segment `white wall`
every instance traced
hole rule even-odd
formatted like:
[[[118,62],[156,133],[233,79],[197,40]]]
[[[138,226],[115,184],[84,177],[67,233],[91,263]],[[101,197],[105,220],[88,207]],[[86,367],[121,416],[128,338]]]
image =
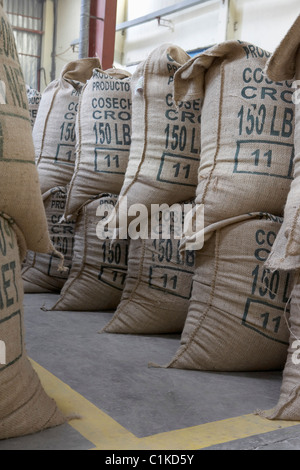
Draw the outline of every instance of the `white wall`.
[[[124,45],[125,35],[121,33],[117,33],[115,37],[115,53],[114,57],[116,64],[121,64],[123,63]],[[116,24],[118,24],[122,23],[127,20],[127,10],[126,6],[127,0],[118,0],[117,5],[117,11]]]
[[[57,40],[56,57],[56,76],[58,77],[64,66],[69,62],[78,59],[78,47],[73,51],[70,45],[73,40],[79,39],[80,31],[80,22],[81,0],[58,0]]]
[[[250,42],[272,52],[278,44],[300,12],[300,0],[231,0],[228,15],[227,36],[222,35],[222,26],[223,10],[219,10],[222,3],[220,0],[214,4],[208,1],[207,6],[195,6],[179,13],[170,15],[165,18],[173,23],[169,24],[174,30],[167,27],[159,26],[157,20],[127,29],[125,35],[123,57],[123,64],[131,69],[130,65],[145,59],[149,52],[162,43],[169,42],[181,47],[187,51],[208,46],[226,39],[239,39]],[[130,20],[180,2],[182,0],[127,0],[126,17]],[[118,31],[117,35],[122,34]]]
[[[258,46],[271,52],[273,52],[292,24],[300,13],[300,4],[299,0],[235,0],[236,18],[237,23],[236,26],[237,29],[234,36],[237,39],[241,39],[253,43]]]
[[[43,70],[41,74],[41,90],[43,90],[50,81],[51,65],[52,42],[53,40],[53,8],[51,0],[46,0],[44,10],[44,24],[43,28],[45,32],[44,32],[42,44],[42,53],[41,62]]]
[[[196,6],[181,12],[164,17],[163,20],[167,20],[171,22],[165,26],[158,25],[158,19],[129,29],[125,30],[124,53],[124,64],[129,65],[145,59],[149,52],[159,45],[165,43],[172,43],[186,50],[194,49],[211,45],[215,42],[218,20],[219,6],[217,1],[213,4],[200,8]],[[127,5],[127,20],[131,20],[138,17],[146,15],[153,11],[161,9],[179,2],[174,0],[146,0],[142,1],[136,0],[128,0]]]
[[[64,66],[69,62],[78,59],[78,52],[79,48],[77,45],[74,49],[69,45],[75,40],[79,40],[80,34],[80,26],[81,0],[58,0],[57,40],[56,49],[56,78],[58,78]],[[44,25],[45,35],[44,33],[42,62],[46,72],[47,82],[50,83],[52,43],[53,35],[53,4],[52,0],[46,0],[45,4]],[[124,36],[120,34],[116,36],[115,53],[115,57],[117,64],[121,63],[124,43]],[[125,21],[126,10],[125,8],[126,0],[118,0],[117,19],[117,23]],[[42,80],[42,88],[44,89],[46,85],[43,77]]]
[[[133,72],[137,63],[145,59],[150,52],[158,46],[164,43],[171,43],[189,51],[209,46],[227,39],[239,39],[250,42],[271,52],[275,49],[295,19],[300,13],[300,0],[230,0],[230,7],[228,13],[228,24],[223,24],[225,10],[221,0],[209,0],[206,5],[196,6],[168,16],[162,19],[172,22],[164,26],[160,26],[156,20],[116,33],[115,52],[115,66],[125,68]],[[79,39],[80,29],[80,22],[81,0],[58,0],[58,25],[56,59],[56,76],[58,76],[65,64],[78,58],[78,46],[73,53],[70,45],[73,40]],[[117,19],[117,24],[143,16],[155,11],[181,2],[183,0],[118,0]],[[45,30],[43,52],[43,63],[48,81],[50,81],[53,23],[52,12],[52,0],[46,0],[46,7]]]
[[[59,0],[58,3],[57,38],[56,51],[56,78],[58,78],[65,64],[78,58],[78,46],[73,53],[73,51],[70,45],[73,40],[79,38],[80,30],[80,22],[81,0]],[[51,79],[52,53],[53,41],[53,25],[54,21],[53,12],[53,0],[46,0],[44,12],[44,32],[42,52],[42,66],[46,72],[41,74],[41,91],[50,83]]]

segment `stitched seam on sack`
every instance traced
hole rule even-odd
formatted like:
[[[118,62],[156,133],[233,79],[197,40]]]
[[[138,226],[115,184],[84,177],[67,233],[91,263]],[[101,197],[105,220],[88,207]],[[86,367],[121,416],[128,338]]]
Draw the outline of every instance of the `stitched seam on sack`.
[[[69,284],[68,285],[68,280],[67,280],[65,285],[62,290],[61,295],[59,299],[51,309],[52,310],[53,310],[62,302],[63,302],[66,295],[69,294],[69,291],[74,283],[74,282],[78,280],[82,273],[84,269],[85,263],[86,265],[87,242],[87,218],[88,218],[86,205],[83,210],[84,210],[84,216],[83,214],[84,220],[84,248],[81,266],[77,274]],[[70,277],[72,270],[72,266],[69,275]],[[76,226],[75,228],[75,234],[76,232]],[[73,255],[74,257],[74,252]]]
[[[172,361],[168,364],[168,368],[173,366],[188,349],[192,343],[196,335],[201,327],[209,312],[213,305],[214,296],[216,288],[216,281],[218,273],[219,265],[219,258],[220,252],[219,254],[220,244],[220,230],[216,231],[215,252],[215,261],[213,279],[212,279],[210,296],[208,305],[205,311],[201,317],[198,321],[198,323],[195,327],[187,342],[182,349],[180,349],[178,353]]]
[[[16,412],[20,411],[20,410],[31,402],[35,397],[39,398],[40,394],[44,391],[39,378],[37,375],[37,384],[36,388],[33,393],[27,401],[16,410]],[[39,427],[41,430],[44,429],[51,420],[56,413],[58,409],[57,408],[56,403],[52,398],[48,397],[54,407],[54,411],[51,416],[47,420],[45,424]],[[36,372],[32,369],[34,374],[36,374]]]
[[[37,268],[36,267],[37,257],[37,253],[35,252],[33,252],[33,260],[31,265],[24,271],[23,270],[22,276],[23,274],[25,275],[27,271],[33,268],[34,268],[39,272],[43,273],[44,274],[42,271]],[[47,199],[48,195],[44,201],[44,194],[42,197],[43,201],[43,205]],[[32,283],[32,281],[25,279],[28,282]],[[32,284],[38,285],[40,285],[35,282]],[[41,287],[43,286],[38,286]]]
[[[59,92],[59,86],[54,93],[52,98],[50,107],[49,108],[45,121],[43,132],[42,141],[41,145],[40,154],[37,161],[37,166],[39,165],[42,155],[44,147],[45,141],[46,130],[47,128],[49,118],[53,107],[54,101],[58,92]]]
[[[51,421],[57,412],[58,410],[56,403],[52,398],[48,397],[53,407],[53,412],[43,425],[39,425],[39,429],[42,430],[48,427],[48,423],[51,422]],[[41,396],[41,392],[44,392],[42,385],[41,385],[39,377],[38,378],[38,384],[36,389],[30,399],[24,406],[28,404],[32,399],[33,401],[35,396],[36,396],[38,401],[39,396]],[[43,402],[40,403],[43,405]]]
[[[284,398],[285,402],[281,404],[281,396],[280,396],[277,404],[271,411],[270,409],[270,414],[266,416],[269,419],[282,419],[282,413],[292,405],[297,398],[299,398],[299,386],[295,385],[285,396]],[[295,287],[298,283],[298,279],[299,275],[298,273],[297,277],[294,282]],[[292,330],[290,334],[293,334]],[[295,338],[297,337],[294,334]],[[285,380],[283,377],[283,381]],[[290,418],[286,418],[284,419],[288,419]],[[262,415],[265,416],[265,414]]]
[[[140,260],[138,276],[135,284],[134,287],[131,292],[129,297],[124,303],[121,307],[122,299],[120,301],[120,309],[118,308],[115,315],[111,320],[103,329],[103,331],[116,321],[127,306],[133,299],[140,284],[142,278],[142,274],[144,265],[146,246],[146,240],[144,239],[143,238],[142,245],[141,260]]]
[[[16,238],[16,241],[18,249],[19,255],[21,255],[21,251],[23,240],[25,245],[26,251],[27,253],[27,243],[22,231],[19,226],[15,221],[14,219],[13,219],[5,213],[4,212],[0,212],[0,217],[2,217],[8,224],[11,231],[13,231]],[[22,264],[22,260],[20,260],[21,262],[21,266]]]
[[[38,268],[35,265],[34,267],[30,266],[29,269],[29,276],[30,277],[26,278],[26,272],[28,271],[22,273],[22,276],[23,280],[35,286],[37,286],[43,289],[51,290],[56,289],[54,290],[60,289],[62,288],[61,283],[64,279],[62,278],[58,278],[51,276],[47,274],[42,270]],[[31,275],[33,274],[38,276],[36,279],[32,280]],[[49,284],[45,288],[45,282]]]
[[[22,273],[22,276],[26,274],[28,270],[29,270],[35,267],[36,257],[36,253],[34,253],[33,256],[33,260],[31,265],[26,267],[25,265],[25,269]]]
[[[285,410],[292,406],[296,399],[299,398],[299,386],[295,386],[289,393],[285,398],[286,401],[281,405],[280,402],[280,398],[278,404],[271,410],[270,411],[270,415],[267,415],[266,417],[270,419],[293,419],[291,418],[283,418],[282,416]],[[263,415],[264,417],[266,415],[264,413]]]
[[[49,397],[53,406],[53,413],[51,415],[42,427],[41,430],[47,429],[49,426],[49,422],[50,424],[53,418],[54,418],[58,411],[59,412],[60,412],[54,399],[53,399]],[[65,418],[64,415],[63,418]]]
[[[15,233],[17,243],[19,254],[20,255],[21,255],[21,251],[23,240],[25,245],[25,250],[27,253],[27,242],[24,236],[22,231],[17,223],[13,220],[12,219],[12,223],[10,223],[9,221],[10,227]],[[21,264],[22,266],[22,261]]]
[[[288,253],[288,251],[292,243],[295,242],[295,237],[294,239],[296,226],[299,218],[300,211],[300,207],[298,207],[298,208],[295,215],[292,226],[290,235],[288,240],[286,249],[286,253]]]
[[[88,84],[85,84],[82,90],[80,97],[77,116],[78,122],[78,150],[76,153],[76,165],[70,184],[67,197],[65,211],[65,215],[68,212],[70,203],[72,190],[76,179],[78,174],[81,161],[81,155],[82,151],[81,147],[82,143],[81,114],[82,102],[84,91],[87,85]]]
[[[220,89],[219,106],[218,127],[217,136],[216,149],[215,151],[213,165],[206,183],[201,200],[200,204],[204,204],[205,203],[205,199],[207,194],[209,185],[216,167],[217,159],[217,158],[220,148],[221,125],[222,119],[222,109],[223,105],[224,87],[224,65],[225,61],[223,61],[220,68],[221,82]]]
[[[39,377],[37,375],[37,383],[35,388],[29,398],[24,402],[20,404],[17,408],[12,411],[14,412],[7,414],[9,415],[5,415],[2,419],[6,419],[10,418],[13,414],[17,414],[18,413],[32,401],[35,395],[37,395],[37,392],[40,390],[41,384]],[[34,379],[34,375],[36,374],[34,370],[31,365],[32,370],[31,373],[32,379]],[[23,354],[24,359],[27,361],[29,361],[29,359]]]
[[[150,54],[145,64],[144,73],[144,94],[143,92],[144,100],[144,143],[143,147],[142,156],[138,166],[138,168],[132,180],[126,188],[120,199],[122,200],[124,198],[138,178],[143,164],[145,160],[146,151],[148,142],[147,143],[148,131],[148,99],[147,95],[148,71],[148,65],[150,61],[152,53]],[[120,205],[120,201],[118,199],[115,209],[117,210]],[[129,157],[130,160],[130,154]]]

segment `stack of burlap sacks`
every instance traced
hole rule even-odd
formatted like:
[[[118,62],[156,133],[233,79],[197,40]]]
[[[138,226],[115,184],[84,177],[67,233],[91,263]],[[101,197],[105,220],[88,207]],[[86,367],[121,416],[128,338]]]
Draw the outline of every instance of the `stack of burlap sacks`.
[[[120,240],[114,247],[110,247],[110,240],[98,235],[97,226],[101,219],[112,212],[116,204],[119,191],[122,185],[127,165],[131,138],[131,76],[128,72],[117,69],[110,69],[105,71],[95,67],[91,78],[83,88],[76,120],[76,158],[74,171],[69,185],[64,213],[64,221],[76,218],[73,263],[68,279],[61,292],[60,297],[52,309],[57,310],[69,310],[92,311],[113,310],[117,307],[123,290],[127,269],[129,243],[128,239]]]
[[[274,82],[263,73],[271,54],[247,42],[227,41],[192,59],[179,47],[167,44],[155,49],[130,77],[123,71],[95,69],[81,92],[76,117],[76,153],[72,175],[68,180],[62,226],[76,220],[71,266],[54,310],[117,310],[101,332],[142,334],[182,333],[180,349],[167,366],[188,369],[238,371],[283,369],[286,359],[290,333],[286,320],[290,313],[290,298],[295,276],[289,271],[272,270],[265,264],[283,224],[284,207],[293,177],[294,141],[294,105],[292,99],[293,90],[291,81]],[[137,203],[149,210],[153,204],[179,204],[183,214],[185,203],[191,202],[195,205],[204,205],[204,246],[194,251],[188,249],[194,238],[187,235],[181,242],[175,236],[173,219],[170,237],[151,239],[150,230],[135,239],[120,238],[121,233],[127,233],[137,213],[121,212]],[[97,225],[105,213],[117,229],[116,240],[105,239],[97,236]],[[111,303],[105,301],[111,298],[112,280],[118,284],[119,292]],[[109,273],[103,263],[108,260],[112,269]]]
[[[44,269],[38,268],[37,253],[29,252],[22,272],[28,291],[59,291],[60,297],[51,310],[116,310],[101,333],[151,334],[181,333],[181,343],[177,352],[167,365],[149,364],[158,367],[220,371],[251,371],[284,369],[283,386],[279,410],[259,413],[268,418],[297,419],[297,388],[289,412],[281,413],[295,384],[290,357],[293,346],[289,323],[296,325],[298,255],[297,151],[294,159],[295,115],[292,80],[296,67],[282,77],[264,74],[271,53],[243,41],[227,41],[210,48],[192,60],[180,47],[168,44],[156,48],[137,68],[132,76],[121,70],[104,71],[90,59],[86,59],[85,76],[79,79],[80,61],[68,65],[59,80],[49,86],[42,100],[33,131],[37,164],[50,232],[54,226],[52,239],[57,257],[50,255]],[[204,206],[203,245],[191,250],[200,233],[188,234],[180,241],[175,235],[175,219],[170,222],[170,236],[160,238],[165,214],[158,215],[157,238],[151,237],[149,216],[147,229],[137,237],[130,236],[130,229],[145,226],[145,207],[148,217],[154,204],[179,205],[182,215],[187,204]],[[53,117],[56,132],[47,138],[56,96],[68,93],[67,108]],[[105,220],[115,227],[114,237],[105,237],[98,227]],[[134,204],[139,204],[140,208],[130,212]],[[55,141],[55,150],[47,146]]]
[[[293,149],[293,125],[294,109],[290,82],[275,83],[264,76],[263,71],[270,54],[256,46],[238,41],[228,41],[209,49],[183,66],[175,75],[174,88],[174,98],[176,102],[198,98],[202,100],[201,131],[201,152],[195,203],[204,205],[204,247],[196,252],[196,262],[191,300],[179,350],[167,367],[225,371],[268,370],[282,368],[285,362],[289,334],[285,319],[292,282],[292,276],[269,271],[264,265],[282,223],[283,209],[292,179]],[[194,237],[187,237],[182,244],[183,251],[187,243],[192,241]]]
[[[79,98],[84,84],[90,77],[94,67],[99,65],[99,59],[82,59],[67,64],[62,71],[60,78],[50,83],[42,95],[32,132],[35,151],[35,159],[40,182],[40,186],[47,218],[48,228],[52,243],[60,256],[41,255],[30,250],[27,254],[22,270],[25,292],[44,292],[60,290],[66,281],[72,261],[73,252],[74,232],[75,220],[62,224],[60,222],[64,212],[68,185],[73,175],[75,163],[75,150],[76,138],[75,127]]]
[[[142,334],[182,332],[180,350],[167,366],[187,369],[241,371],[282,369],[286,361],[289,333],[286,318],[289,314],[289,300],[294,281],[294,273],[273,271],[264,266],[283,222],[283,210],[293,177],[294,139],[294,110],[292,82],[275,83],[262,73],[271,54],[247,42],[229,41],[209,49],[192,60],[178,46],[164,45],[156,49],[138,66],[131,79],[132,113],[130,153],[123,183],[119,187],[115,210],[109,220],[116,223],[119,235],[130,228],[135,212],[124,218],[123,203],[126,199],[126,209],[138,203],[149,210],[152,204],[181,204],[194,199],[194,203],[204,206],[204,247],[191,253],[187,249],[193,238],[186,237],[181,246],[173,235],[165,239],[150,239],[147,232],[136,240],[131,239],[128,254],[128,269],[120,302],[110,322],[103,328],[102,332]],[[64,218],[72,217],[88,195],[78,181],[83,168],[78,163],[68,195],[69,202]],[[108,135],[105,122],[94,131],[106,143]],[[100,149],[94,149],[92,163],[96,169],[100,160]],[[112,260],[115,255],[114,247],[121,240],[114,240],[110,245]],[[93,185],[87,161],[85,177]],[[112,165],[113,155],[107,153],[104,158]],[[94,194],[104,187],[102,182]],[[98,97],[94,104],[103,103]],[[59,301],[54,309],[61,309]]]
[[[229,41],[212,48],[194,59],[189,59],[183,51],[175,46],[165,45],[154,50],[145,61],[138,66],[132,78],[132,139],[127,169],[115,211],[109,220],[116,223],[119,233],[131,227],[132,218],[124,219],[122,203],[126,199],[127,209],[137,202],[149,210],[152,204],[183,204],[194,197],[194,203],[204,206],[204,247],[189,254],[188,249],[194,237],[186,237],[181,244],[182,258],[175,238],[130,240],[129,267],[121,301],[112,319],[101,331],[112,333],[155,333],[182,332],[180,350],[167,366],[187,369],[240,371],[281,369],[285,363],[289,336],[285,316],[289,310],[288,302],[294,278],[288,273],[271,272],[264,266],[281,226],[284,206],[292,179],[293,161],[294,110],[291,82],[274,83],[263,75],[263,71],[270,54],[251,44],[234,41]]]
[[[132,77],[132,136],[128,164],[115,211],[109,220],[113,227],[117,227],[119,237],[127,234],[130,239],[128,262],[128,270],[123,293],[119,304],[111,320],[101,331],[106,333],[147,334],[181,333],[186,319],[194,270],[194,252],[187,251],[182,257],[179,251],[180,240],[176,237],[176,221],[172,213],[156,213],[156,238],[151,238],[151,208],[155,204],[177,205],[176,217],[181,218],[184,225],[184,203],[194,204],[200,153],[200,125],[201,105],[199,99],[180,103],[178,110],[173,98],[174,73],[190,58],[179,46],[164,44],[151,52],[145,61],[139,64]],[[161,234],[164,222],[171,229],[168,236]],[[138,237],[132,235],[132,228],[136,228],[140,222]],[[137,211],[129,212],[134,204],[138,204]]]
[[[97,228],[102,218],[118,212],[118,206],[124,194],[128,199],[128,206],[137,202],[149,208],[152,203],[179,203],[179,210],[183,215],[183,202],[194,198],[199,164],[200,140],[200,100],[182,103],[179,113],[173,100],[173,79],[176,71],[190,58],[180,47],[167,44],[155,49],[132,77],[128,72],[116,69],[102,70],[97,66],[81,90],[77,108],[68,106],[69,111],[76,111],[74,135],[75,155],[70,161],[75,164],[62,167],[69,174],[63,179],[57,156],[62,146],[58,138],[65,130],[61,121],[62,111],[58,109],[54,114],[53,98],[47,96],[53,87],[52,83],[44,92],[33,131],[37,164],[48,221],[49,230],[58,251],[68,236],[64,246],[71,247],[70,252],[63,251],[65,271],[59,271],[62,261],[51,256],[44,263],[40,254],[28,253],[23,269],[23,276],[26,292],[59,291],[60,297],[51,310],[73,310],[88,311],[117,310],[104,331],[123,333],[177,333],[182,331],[187,313],[194,267],[194,252],[187,252],[183,258],[179,252],[179,240],[174,237],[174,222],[170,226],[171,235],[169,239],[148,239],[133,239],[129,237],[113,240],[102,237]],[[52,114],[56,127],[55,134],[47,132]],[[65,88],[66,69],[60,80]],[[47,149],[51,142],[55,149]]]
[[[35,165],[31,125],[26,89],[11,28],[3,9],[0,5],[1,32],[0,41],[0,58],[1,78],[5,91],[5,102],[1,103],[0,118],[1,139],[0,160],[0,265],[1,269],[0,290],[0,440],[32,433],[64,423],[66,419],[58,409],[56,404],[46,393],[27,355],[25,345],[23,299],[24,292],[21,274],[21,263],[28,249],[41,253],[52,253],[54,248],[49,237],[46,218],[40,191],[39,179]]]
[[[165,367],[202,370],[233,371],[284,369],[280,397],[275,409],[256,412],[267,419],[300,420],[299,377],[299,288],[300,247],[299,228],[299,151],[298,147],[299,127],[299,105],[295,99],[293,79],[299,79],[300,61],[300,16],[272,57],[265,51],[248,43],[231,41],[215,46],[187,63],[176,73],[174,83],[174,98],[176,102],[200,98],[202,102],[201,129],[201,152],[195,203],[204,205],[204,247],[196,252],[196,263],[191,298],[179,350]],[[186,237],[181,246],[183,250],[196,237]]]
[[[109,240],[98,240],[96,228],[100,220],[99,209],[103,210],[103,216],[116,205],[117,194],[121,187],[127,165],[131,134],[131,106],[130,73],[113,69],[103,72],[99,60],[90,58],[71,62],[65,66],[59,79],[51,83],[45,90],[42,96],[33,130],[33,138],[36,156],[36,162],[48,225],[51,240],[56,249],[56,255],[42,255],[28,250],[22,272],[25,292],[54,292],[62,294],[54,308],[60,310],[110,310],[116,308],[122,292],[127,269],[128,241],[123,239],[115,248],[115,253],[111,251]]]
[[[165,367],[202,370],[227,371],[283,370],[287,357],[290,334],[287,320],[290,315],[290,299],[295,280],[295,272],[272,270],[265,265],[283,223],[284,208],[293,178],[294,146],[294,113],[292,81],[274,82],[263,73],[271,54],[249,43],[238,41],[228,41],[211,48],[196,58],[188,59],[174,46],[163,46],[155,50],[137,69],[132,78],[133,111],[132,116],[132,139],[128,164],[123,185],[119,195],[115,211],[109,221],[116,222],[119,233],[129,228],[132,221],[130,217],[125,221],[122,204],[126,197],[126,207],[130,207],[137,202],[150,209],[151,204],[182,204],[194,197],[194,204],[204,205],[204,246],[193,253],[193,263],[186,279],[192,280],[192,285],[179,277],[180,268],[175,259],[166,255],[171,240],[130,240],[129,263],[133,268],[128,272],[121,301],[112,319],[101,331],[112,333],[156,333],[182,331],[180,349]],[[168,304],[170,292],[165,289],[170,280],[173,287],[192,286],[190,293],[185,292],[187,311],[178,316],[176,301]],[[184,259],[188,259],[187,250],[196,237],[186,236],[180,247]],[[157,258],[169,260],[154,279]],[[169,72],[168,85],[173,85],[164,92],[161,69]],[[172,313],[177,327],[171,330]],[[134,254],[140,257],[140,263],[134,262]],[[164,312],[159,306],[163,304],[168,305]],[[198,130],[202,138],[196,140]],[[167,50],[167,60],[163,60]]]

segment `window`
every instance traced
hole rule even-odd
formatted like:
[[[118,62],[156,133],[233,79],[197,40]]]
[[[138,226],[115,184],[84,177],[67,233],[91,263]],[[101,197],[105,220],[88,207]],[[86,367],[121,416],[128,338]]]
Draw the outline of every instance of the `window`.
[[[44,0],[3,0],[3,6],[5,11],[12,26],[16,42],[17,49],[26,84],[35,89],[40,91],[41,57],[43,26],[43,12]]]

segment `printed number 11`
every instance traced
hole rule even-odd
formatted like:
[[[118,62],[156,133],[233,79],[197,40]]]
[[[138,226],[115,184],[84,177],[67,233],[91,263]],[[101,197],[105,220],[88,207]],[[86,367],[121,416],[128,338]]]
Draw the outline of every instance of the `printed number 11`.
[[[111,166],[111,158],[110,155],[108,155],[103,158],[105,159],[107,163],[107,167],[110,168]],[[116,162],[115,163],[116,168],[119,168],[119,157],[120,156],[116,155],[112,158],[112,160]]]
[[[263,314],[260,316],[264,319],[263,322],[263,329],[266,329],[268,324],[269,318],[269,313],[267,312]],[[279,317],[277,317],[272,320],[275,324],[274,332],[277,333],[278,333],[279,328],[281,319],[280,315]]]
[[[265,157],[267,157],[267,167],[271,167],[272,159],[272,150],[269,150],[262,155]],[[255,159],[254,163],[256,167],[257,166],[259,165],[260,155],[260,150],[258,149],[251,153],[255,158]]]
[[[173,167],[175,170],[174,176],[175,178],[179,176],[179,173],[181,165],[182,164],[178,163],[174,165],[173,166]],[[183,169],[185,172],[185,178],[186,180],[189,176],[190,170],[190,165],[187,165],[183,167]]]
[[[169,279],[171,281],[173,281],[172,285],[172,289],[175,290],[176,290],[177,284],[177,277],[176,275],[170,278]],[[161,279],[163,279],[163,287],[166,288],[168,283],[168,278],[168,274],[163,274],[165,275],[161,276]]]

